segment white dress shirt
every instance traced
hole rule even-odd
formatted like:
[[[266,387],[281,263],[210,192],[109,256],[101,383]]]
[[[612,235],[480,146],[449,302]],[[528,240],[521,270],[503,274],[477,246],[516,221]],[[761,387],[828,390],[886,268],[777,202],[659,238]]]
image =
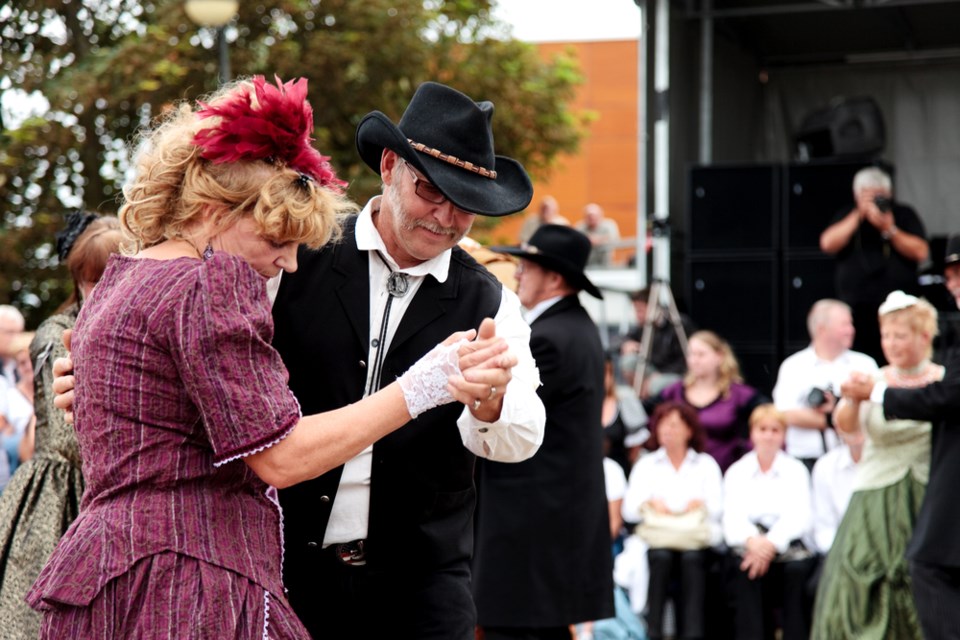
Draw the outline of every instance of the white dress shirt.
[[[809,547],[812,522],[810,475],[805,466],[798,460],[782,452],[778,452],[770,469],[766,472],[761,471],[756,452],[750,451],[727,469],[723,485],[724,504],[722,521],[725,543],[731,547],[743,547],[749,537],[759,534],[758,523],[767,529],[766,537],[775,547],[778,553],[783,553],[793,540],[802,539]]]
[[[668,457],[665,448],[661,448],[641,457],[631,471],[622,507],[622,515],[627,522],[638,522],[641,504],[653,498],[663,501],[670,510],[676,513],[684,512],[691,500],[701,500],[705,503],[711,527],[711,546],[720,543],[720,523],[723,506],[722,491],[722,475],[718,465],[712,456],[689,449],[679,469],[675,468]]]
[[[817,551],[825,555],[831,547],[838,527],[847,508],[853,489],[857,463],[853,460],[848,445],[842,444],[819,458],[813,467],[812,476],[813,515],[813,539]]]
[[[874,373],[878,370],[877,364],[871,357],[859,352],[848,350],[833,360],[825,360],[817,357],[812,345],[786,358],[780,366],[773,392],[773,401],[778,410],[785,411],[810,407],[805,400],[812,388],[832,389],[835,394],[839,394],[840,385],[847,380],[852,372]],[[797,458],[817,458],[840,443],[832,430],[823,431],[796,426],[788,426],[786,437],[786,452]],[[826,450],[823,446],[826,439]]]
[[[622,467],[616,462],[606,456],[603,460],[603,465],[605,484],[605,490],[607,501],[610,502],[623,499],[626,491],[627,483],[627,479]]]
[[[466,407],[457,422],[463,445],[475,455],[500,462],[518,462],[529,458],[537,451],[543,440],[545,421],[545,410],[537,394],[540,383],[539,374],[529,348],[530,327],[522,318],[520,303],[515,293],[503,287],[501,303],[495,318],[497,335],[504,338],[520,362],[512,369],[512,378],[505,391],[500,419],[494,423],[486,423],[476,419]],[[380,196],[372,199],[358,216],[355,235],[358,249],[369,253],[369,296],[371,346],[368,362],[375,362],[378,348],[386,354],[400,321],[426,276],[444,283],[448,276],[451,254],[450,249],[430,260],[410,268],[400,269],[388,252],[373,222],[372,213],[379,208]],[[369,506],[372,451],[372,445],[346,463],[332,510],[324,541],[325,546],[367,537],[369,521]],[[388,295],[385,285],[391,269],[408,274],[409,288],[406,295],[393,299],[384,342],[376,348],[372,347],[372,339],[379,336]],[[378,255],[377,250],[389,263],[389,268]],[[368,367],[368,376],[372,376],[375,369]],[[436,336],[438,342],[448,336]]]

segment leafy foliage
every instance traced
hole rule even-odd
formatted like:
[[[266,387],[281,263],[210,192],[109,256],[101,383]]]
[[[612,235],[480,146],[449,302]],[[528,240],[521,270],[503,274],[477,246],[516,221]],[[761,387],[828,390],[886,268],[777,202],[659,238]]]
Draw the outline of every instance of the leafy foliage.
[[[0,0],[0,86],[13,110],[43,98],[50,108],[11,127],[0,119],[0,302],[12,302],[23,310],[31,327],[50,314],[69,292],[70,282],[56,258],[51,241],[67,210],[79,207],[115,213],[137,129],[177,101],[195,99],[217,88],[217,32],[192,25],[179,0]],[[496,103],[495,132],[499,153],[520,158],[535,177],[544,173],[556,153],[575,151],[587,116],[568,109],[580,77],[574,61],[563,57],[543,62],[532,46],[510,39],[507,29],[490,18],[490,0],[244,0],[236,20],[225,31],[233,74],[309,78],[316,127],[316,146],[331,158],[341,177],[350,182],[350,196],[361,202],[379,190],[379,179],[361,163],[354,148],[354,130],[363,114],[378,108],[396,121],[419,82],[432,78]],[[494,220],[480,219],[479,234]]]

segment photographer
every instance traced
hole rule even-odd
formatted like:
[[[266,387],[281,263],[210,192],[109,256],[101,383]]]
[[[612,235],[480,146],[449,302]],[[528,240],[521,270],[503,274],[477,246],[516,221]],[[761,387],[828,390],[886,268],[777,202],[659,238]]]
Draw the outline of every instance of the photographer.
[[[891,177],[878,167],[868,167],[858,171],[853,180],[854,207],[841,209],[820,236],[820,247],[823,252],[836,256],[836,292],[838,297],[851,306],[858,333],[854,348],[882,361],[876,310],[891,291],[899,290],[918,295],[917,269],[919,265],[928,259],[929,249],[923,224],[912,207],[893,201]]]

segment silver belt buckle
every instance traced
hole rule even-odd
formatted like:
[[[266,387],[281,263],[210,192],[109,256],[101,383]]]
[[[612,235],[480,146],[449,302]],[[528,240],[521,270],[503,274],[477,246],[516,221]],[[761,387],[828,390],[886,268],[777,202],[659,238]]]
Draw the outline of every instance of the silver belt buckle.
[[[335,550],[335,556],[341,563],[351,566],[362,566],[366,564],[365,557],[365,540],[357,540],[349,542],[337,544]]]

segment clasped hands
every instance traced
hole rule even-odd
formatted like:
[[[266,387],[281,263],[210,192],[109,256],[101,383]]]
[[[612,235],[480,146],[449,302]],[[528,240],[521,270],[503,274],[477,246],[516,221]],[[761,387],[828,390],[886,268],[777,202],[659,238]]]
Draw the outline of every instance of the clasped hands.
[[[503,398],[507,385],[512,378],[512,368],[517,365],[518,359],[509,349],[504,338],[497,337],[495,321],[487,317],[481,324],[475,338],[470,340],[471,331],[452,335],[447,342],[466,338],[470,341],[464,343],[458,351],[461,373],[460,377],[452,376],[448,382],[448,390],[457,402],[461,402],[468,407],[475,418],[484,422],[494,422],[499,419],[503,404]]]
[[[768,572],[770,565],[777,556],[777,550],[773,543],[764,535],[760,534],[749,537],[746,541],[743,556],[739,569],[746,572],[750,581],[762,577]]]

